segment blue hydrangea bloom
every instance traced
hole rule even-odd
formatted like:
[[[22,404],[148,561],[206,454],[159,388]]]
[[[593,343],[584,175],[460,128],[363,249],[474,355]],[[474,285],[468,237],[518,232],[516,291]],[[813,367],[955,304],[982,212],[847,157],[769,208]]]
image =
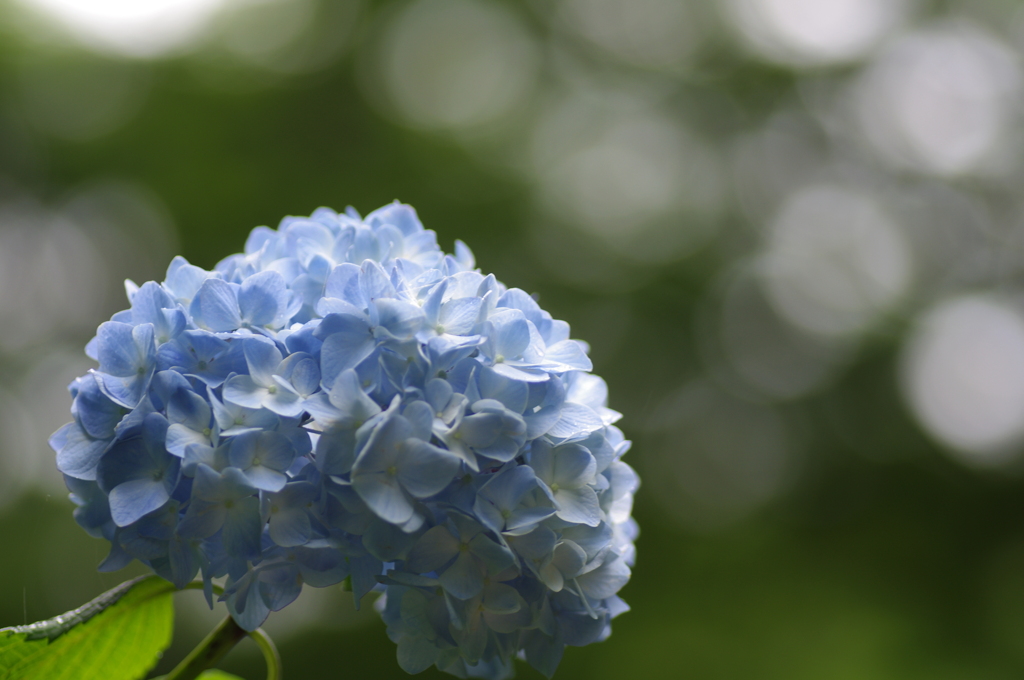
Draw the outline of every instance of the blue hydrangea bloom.
[[[101,570],[119,569],[136,558],[181,587],[195,578],[224,580],[226,606],[242,627],[251,630],[297,597],[304,583],[319,588],[348,581],[358,603],[371,589],[384,592],[377,602],[404,669],[413,674],[434,665],[459,677],[509,678],[516,656],[550,677],[568,645],[585,645],[608,636],[611,619],[628,609],[617,593],[629,579],[638,529],[630,513],[639,478],[622,459],[630,444],[614,424],[620,415],[607,407],[607,387],[591,370],[585,346],[528,295],[476,270],[472,253],[460,241],[447,256],[410,206],[394,203],[363,217],[321,208],[308,218],[287,217],[277,229],[253,229],[243,253],[229,257],[208,272],[175,257],[162,283],[126,284],[131,307],[100,326],[86,350],[99,367],[70,384],[73,420],[50,438],[83,529],[112,543]]]

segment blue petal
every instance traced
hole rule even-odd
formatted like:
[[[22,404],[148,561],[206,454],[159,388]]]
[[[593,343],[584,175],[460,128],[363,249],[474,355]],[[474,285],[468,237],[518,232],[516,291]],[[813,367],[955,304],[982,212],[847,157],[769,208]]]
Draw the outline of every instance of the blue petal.
[[[139,364],[139,358],[137,349],[133,336],[134,327],[128,324],[116,322],[103,322],[97,330],[97,353],[100,371],[115,376],[127,376],[135,374]]]
[[[258,582],[262,598],[271,611],[279,611],[295,600],[301,592],[302,586],[302,580],[299,575],[297,566],[292,564],[276,564],[259,570],[258,577]]]
[[[348,473],[351,469],[356,457],[356,438],[354,430],[343,429],[324,431],[317,442],[315,461],[317,468],[327,475],[342,475]]]
[[[586,448],[577,444],[567,444],[554,449],[554,461],[552,481],[562,487],[578,487],[593,481],[596,473],[596,460]]]
[[[57,450],[57,468],[63,473],[71,477],[84,480],[95,480],[97,476],[97,466],[102,456],[109,446],[109,441],[91,438],[82,428],[75,423],[69,423],[56,432],[50,439],[50,445]]]
[[[362,319],[351,315],[333,314],[325,318],[321,326],[330,325],[333,332],[323,338],[323,344],[321,348],[321,372],[323,384],[331,385],[343,371],[354,368],[372,353],[377,343],[371,332],[370,326]]]
[[[212,417],[212,410],[208,402],[202,397],[194,392],[187,390],[177,390],[167,402],[167,417],[170,422],[183,425],[193,430],[200,431],[210,426]]]
[[[477,384],[481,399],[496,400],[513,412],[521,414],[526,408],[528,402],[530,387],[523,382],[506,377],[485,366],[480,366],[476,371]]]
[[[359,288],[359,277],[360,271],[358,266],[348,263],[344,263],[335,267],[330,273],[325,283],[324,298],[335,298],[353,305],[361,301],[361,294]]]
[[[438,525],[428,530],[417,542],[411,551],[405,567],[417,573],[426,573],[438,570],[454,558],[459,552],[459,542],[444,525]]]
[[[289,381],[299,395],[306,399],[319,389],[321,377],[318,363],[312,358],[306,355],[296,353],[288,356],[280,368],[280,375]]]
[[[252,486],[263,491],[273,492],[277,492],[284,488],[288,479],[286,475],[276,470],[260,465],[254,465],[243,470],[243,474]]]
[[[489,573],[496,574],[511,566],[515,563],[515,558],[509,549],[495,542],[482,533],[472,538],[469,545],[470,552],[481,559],[486,566]]]
[[[243,341],[243,349],[249,373],[256,382],[265,387],[273,385],[273,377],[282,361],[282,355],[273,342],[263,338],[251,338]]]
[[[181,458],[185,456],[186,449],[191,445],[210,446],[210,438],[184,425],[175,423],[168,428],[166,444],[168,452]]]
[[[214,274],[188,263],[186,259],[180,256],[176,256],[169,265],[165,278],[164,287],[180,302],[187,302],[191,300],[204,282]]]
[[[448,300],[441,307],[437,322],[439,326],[438,332],[463,336],[472,334],[478,319],[481,303],[480,298],[470,297]]]
[[[512,512],[505,522],[505,530],[509,532],[520,533],[526,533],[533,530],[533,527],[540,522],[555,514],[555,508],[539,507],[519,508]]]
[[[381,412],[380,407],[364,393],[358,375],[354,370],[348,369],[338,374],[330,389],[329,398],[331,404],[339,410],[340,414],[336,421],[340,426],[348,428],[356,428]]]
[[[601,429],[605,426],[603,421],[597,413],[587,406],[567,402],[562,407],[559,420],[547,432],[548,436],[559,439],[567,439],[579,437]]]
[[[387,275],[379,263],[366,259],[362,264],[360,270],[359,284],[363,299],[368,302],[395,297],[396,292]]]
[[[374,303],[378,314],[378,323],[380,328],[386,330],[391,337],[402,340],[409,339],[422,326],[425,318],[423,312],[418,306],[395,299],[376,299]]]
[[[247,375],[235,375],[225,382],[223,388],[223,396],[226,401],[241,407],[257,410],[263,408],[265,399],[268,395],[267,387],[259,384],[251,377]]]
[[[591,371],[593,367],[591,361],[587,356],[579,343],[573,340],[565,340],[547,347],[544,356],[545,367],[558,372],[573,370]]]
[[[94,373],[81,378],[81,387],[74,401],[73,410],[79,423],[90,436],[97,439],[108,439],[114,436],[114,432],[117,425],[126,413],[124,407],[114,402],[101,391]]]
[[[264,271],[249,277],[242,283],[238,293],[238,303],[241,319],[245,324],[253,326],[271,326],[279,328],[287,322],[287,318],[282,316],[288,311],[290,295],[284,279],[276,271]]]
[[[149,323],[153,325],[160,343],[166,342],[174,337],[184,329],[184,316],[179,320],[177,314],[176,303],[160,285],[152,281],[144,284],[135,294],[132,299],[131,316],[133,325]]]
[[[407,439],[404,444],[402,455],[396,466],[399,480],[406,490],[416,498],[425,498],[433,495],[444,489],[459,471],[461,462],[457,457],[445,450],[418,439]]]
[[[580,576],[577,580],[584,594],[593,599],[598,600],[604,599],[612,596],[620,590],[628,581],[630,577],[630,570],[625,561],[618,557],[614,557],[599,567]]]
[[[219,279],[211,278],[204,281],[192,301],[190,307],[190,313],[197,325],[204,329],[212,331],[234,331],[242,325],[242,321],[238,301],[238,285],[229,283]]]
[[[493,347],[494,354],[492,358],[497,362],[506,359],[511,359],[521,356],[530,344],[530,334],[529,325],[522,313],[517,310],[502,310],[490,316],[489,323],[491,329],[489,342]]]
[[[501,583],[489,583],[484,590],[483,605],[485,610],[498,614],[508,614],[517,612],[520,608],[520,598],[516,590],[511,586]]]
[[[555,493],[555,501],[558,505],[558,510],[555,514],[561,519],[574,524],[586,524],[590,526],[596,526],[601,523],[601,507],[597,500],[597,495],[590,486],[582,486],[578,488],[560,488]]]
[[[236,591],[229,593],[222,597],[232,617],[244,630],[253,631],[260,627],[271,611],[264,601],[258,587],[255,574],[247,574],[245,581]]]
[[[279,546],[290,547],[303,545],[309,541],[311,534],[311,525],[308,513],[302,508],[286,508],[270,516],[269,533],[271,539]]]
[[[537,487],[537,481],[533,470],[528,466],[521,465],[504,469],[489,480],[479,491],[480,496],[491,502],[500,510],[512,510],[517,506],[525,494]]]
[[[260,551],[260,536],[263,525],[259,511],[259,502],[257,498],[251,496],[234,501],[233,506],[227,510],[222,530],[222,535],[225,547],[229,555],[247,559],[257,556]]]
[[[413,506],[399,484],[397,479],[384,473],[376,473],[357,476],[354,472],[351,485],[371,510],[381,518],[393,524],[403,524],[409,521],[415,513]]]
[[[149,478],[142,478],[128,481],[118,485],[110,491],[109,498],[111,517],[117,526],[124,527],[136,522],[143,516],[163,506],[171,498],[163,482]]]
[[[484,582],[484,574],[478,561],[468,552],[460,552],[455,562],[444,571],[439,577],[439,581],[446,591],[458,598],[465,600],[476,596],[483,590]]]

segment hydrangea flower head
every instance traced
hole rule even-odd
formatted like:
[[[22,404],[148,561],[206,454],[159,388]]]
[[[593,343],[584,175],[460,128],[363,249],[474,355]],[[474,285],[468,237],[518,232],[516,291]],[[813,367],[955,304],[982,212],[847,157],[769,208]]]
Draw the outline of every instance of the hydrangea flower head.
[[[477,271],[471,251],[461,242],[446,256],[411,207],[394,202],[364,217],[321,208],[307,218],[287,217],[277,229],[255,228],[242,253],[227,258],[209,272],[176,257],[162,283],[126,284],[131,307],[101,325],[86,350],[99,366],[71,384],[73,419],[50,439],[76,505],[75,518],[89,533],[112,543],[102,570],[115,570],[136,558],[181,588],[200,574],[211,598],[211,579],[226,578],[223,600],[240,626],[250,631],[296,598],[304,584],[322,588],[348,580],[357,604],[370,590],[384,591],[377,602],[404,669],[414,674],[433,665],[461,677],[509,678],[516,655],[550,677],[567,645],[584,645],[607,637],[611,619],[628,608],[616,594],[629,579],[638,529],[630,514],[638,477],[622,459],[629,447],[607,403],[607,385],[591,371],[584,343],[569,338],[569,326],[544,312],[532,297]]]

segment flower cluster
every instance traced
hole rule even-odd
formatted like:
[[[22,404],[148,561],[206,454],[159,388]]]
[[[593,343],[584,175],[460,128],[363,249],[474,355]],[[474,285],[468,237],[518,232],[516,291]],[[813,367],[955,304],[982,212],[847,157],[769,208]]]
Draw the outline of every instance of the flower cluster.
[[[73,420],[50,438],[75,503],[78,524],[113,546],[101,569],[116,570],[136,558],[181,588],[201,572],[210,599],[211,579],[226,577],[223,600],[238,623],[250,631],[296,598],[304,584],[321,587],[345,581],[358,601],[372,588],[385,591],[378,603],[404,670],[415,673],[434,665],[461,677],[508,677],[517,654],[550,677],[567,645],[584,645],[608,636],[611,618],[627,609],[616,594],[630,576],[637,527],[629,515],[638,478],[621,457],[629,447],[607,406],[606,384],[590,371],[585,344],[569,339],[569,326],[544,312],[532,297],[477,271],[469,248],[457,241],[454,255],[445,255],[410,207],[395,202],[366,216],[320,209],[307,218],[287,217],[277,229],[253,229],[244,250],[207,271],[176,257],[163,283],[127,284],[131,307],[101,325],[86,350],[99,367],[71,383]]]

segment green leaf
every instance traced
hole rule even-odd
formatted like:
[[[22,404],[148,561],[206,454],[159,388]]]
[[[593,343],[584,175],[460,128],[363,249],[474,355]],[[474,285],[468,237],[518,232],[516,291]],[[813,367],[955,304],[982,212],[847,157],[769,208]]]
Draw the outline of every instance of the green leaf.
[[[161,653],[170,643],[173,624],[173,585],[158,577],[144,576],[124,583],[79,608],[49,620],[24,626],[0,629],[0,680],[139,680],[155,664]]]

